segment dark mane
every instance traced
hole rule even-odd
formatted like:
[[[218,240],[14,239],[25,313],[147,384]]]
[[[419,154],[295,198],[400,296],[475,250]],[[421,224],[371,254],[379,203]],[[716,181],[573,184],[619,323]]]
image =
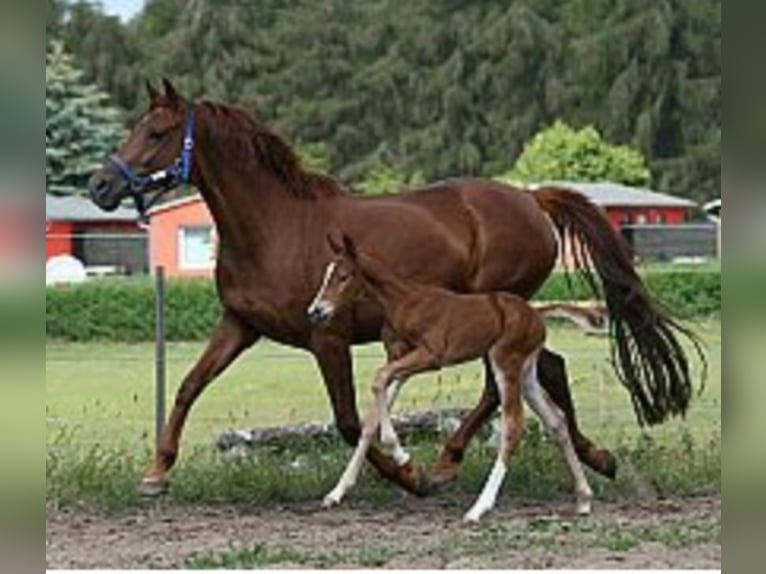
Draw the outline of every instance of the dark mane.
[[[236,155],[243,161],[257,161],[276,175],[294,196],[306,198],[320,198],[344,195],[348,193],[342,185],[329,175],[305,169],[298,154],[283,138],[266,126],[258,122],[243,108],[204,101],[199,106],[206,111],[211,119],[210,126],[213,138],[218,142],[227,146],[227,153]]]

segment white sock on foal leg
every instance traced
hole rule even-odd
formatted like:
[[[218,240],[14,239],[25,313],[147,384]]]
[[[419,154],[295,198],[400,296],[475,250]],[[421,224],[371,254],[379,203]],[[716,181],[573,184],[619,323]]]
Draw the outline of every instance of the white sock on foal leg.
[[[381,443],[395,461],[398,466],[402,466],[408,462],[411,458],[409,454],[402,446],[391,419],[391,409],[401,387],[401,382],[396,380],[387,388],[387,405],[380,414],[380,437]]]
[[[497,499],[498,494],[507,473],[507,466],[504,460],[504,455],[498,455],[492,470],[478,499],[464,517],[465,522],[478,522],[483,515],[494,507]]]
[[[326,495],[323,501],[322,505],[326,508],[339,504],[347,492],[355,485],[373,438],[376,425],[369,425],[367,422],[354,452],[338,482],[331,492]],[[374,427],[371,429],[367,428],[370,426]]]
[[[581,515],[587,515],[591,513],[592,492],[581,464],[574,449],[568,429],[565,416],[549,399],[546,392],[541,386],[537,377],[536,362],[533,367],[529,369],[523,383],[523,393],[527,402],[540,418],[548,431],[557,443],[564,456],[573,479],[577,498],[576,512]]]
[[[465,522],[478,522],[483,515],[494,507],[501,487],[507,473],[507,465],[508,447],[506,439],[507,428],[505,411],[501,408],[501,431],[498,435],[499,439],[499,446],[498,453],[495,463],[478,499],[464,517]],[[493,370],[501,401],[501,406],[505,404],[506,385],[504,373],[493,364]]]

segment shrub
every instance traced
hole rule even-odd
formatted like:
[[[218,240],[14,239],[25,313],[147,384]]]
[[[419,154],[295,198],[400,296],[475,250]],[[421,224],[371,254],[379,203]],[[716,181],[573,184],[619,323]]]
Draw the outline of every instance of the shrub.
[[[80,285],[46,288],[46,337],[76,342],[101,341],[134,342],[154,340],[154,285],[148,278],[97,280]],[[704,269],[671,269],[652,269],[644,275],[650,290],[680,317],[693,317],[720,312],[721,300],[721,283],[720,270]],[[220,314],[220,307],[212,280],[200,279],[168,280],[166,303],[166,332],[168,341],[188,341],[206,339]],[[585,285],[575,274],[570,276],[571,287],[563,274],[557,273],[548,280],[538,294],[537,299],[542,300],[588,299],[593,297]]]

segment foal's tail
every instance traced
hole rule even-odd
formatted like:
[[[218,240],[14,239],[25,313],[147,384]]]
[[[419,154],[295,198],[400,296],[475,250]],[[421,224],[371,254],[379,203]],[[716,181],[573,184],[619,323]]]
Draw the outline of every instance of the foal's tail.
[[[532,301],[532,305],[540,315],[546,318],[556,318],[565,319],[570,321],[587,333],[595,333],[606,332],[608,315],[605,307],[598,303],[585,303],[585,304],[570,302],[547,302],[541,303]]]
[[[690,340],[701,360],[705,371],[707,365],[698,337],[677,322],[666,309],[661,306],[651,297],[633,265],[629,247],[622,236],[615,231],[603,213],[584,196],[569,189],[546,187],[534,191],[533,195],[543,211],[547,213],[557,229],[564,250],[568,244],[576,269],[597,297],[605,299],[608,310],[612,357],[618,377],[629,392],[640,424],[652,425],[663,422],[670,415],[686,414],[692,393],[692,385],[688,359],[678,339],[678,334]],[[600,279],[601,288],[596,280],[596,275]]]

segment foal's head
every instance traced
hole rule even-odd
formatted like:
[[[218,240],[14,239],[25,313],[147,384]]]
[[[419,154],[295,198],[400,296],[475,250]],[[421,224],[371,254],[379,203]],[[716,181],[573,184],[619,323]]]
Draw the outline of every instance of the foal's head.
[[[356,249],[352,240],[344,234],[339,238],[333,234],[329,234],[327,240],[333,254],[333,258],[328,264],[326,268],[323,281],[316,295],[307,312],[312,324],[326,324],[333,316],[350,305],[362,293],[363,285]]]

